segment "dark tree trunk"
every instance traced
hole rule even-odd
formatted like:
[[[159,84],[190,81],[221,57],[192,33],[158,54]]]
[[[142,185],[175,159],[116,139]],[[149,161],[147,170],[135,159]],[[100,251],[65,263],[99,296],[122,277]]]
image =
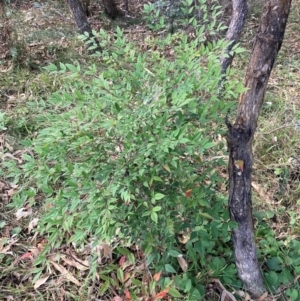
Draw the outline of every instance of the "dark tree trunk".
[[[233,56],[229,54],[235,44],[239,41],[242,30],[244,26],[247,15],[248,10],[247,5],[247,0],[233,0],[232,3],[232,15],[229,27],[228,28],[226,35],[226,39],[231,42],[227,49],[226,50],[227,57],[222,57],[221,60],[221,71],[224,75],[227,69],[231,64],[233,59]]]
[[[89,47],[93,46],[93,49],[90,49],[90,53],[94,53],[98,51],[102,52],[99,42],[93,34],[92,29],[89,23],[86,15],[79,0],[66,0],[69,5],[73,15],[78,28],[83,35],[86,31],[88,34],[90,39],[87,45]]]
[[[85,12],[86,16],[90,16],[89,8],[90,2],[90,0],[82,0],[83,11]]]
[[[115,19],[120,13],[116,5],[114,0],[103,0],[103,4],[105,9],[105,13],[112,19]]]
[[[257,298],[266,291],[256,254],[253,226],[252,213],[251,188],[252,156],[252,143],[257,124],[259,114],[263,101],[269,77],[274,63],[281,46],[283,40],[286,24],[290,9],[291,0],[267,0],[263,10],[258,31],[255,40],[249,64],[245,78],[245,86],[248,90],[242,94],[239,101],[236,120],[233,126],[227,121],[228,130],[227,139],[230,153],[229,158],[229,207],[231,219],[237,222],[238,228],[232,232],[232,237],[237,268],[239,276],[244,283],[251,296]]]

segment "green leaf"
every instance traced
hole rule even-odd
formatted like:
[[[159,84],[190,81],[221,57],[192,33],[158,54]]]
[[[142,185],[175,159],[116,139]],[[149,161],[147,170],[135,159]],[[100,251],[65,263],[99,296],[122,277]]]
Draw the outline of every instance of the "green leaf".
[[[160,177],[156,176],[154,176],[152,177],[153,181],[163,182],[163,181]]]
[[[153,221],[157,224],[158,220],[158,216],[156,212],[151,212],[151,215],[150,216]]]
[[[216,144],[213,142],[209,142],[202,146],[204,149],[209,149],[215,146]]]
[[[118,280],[122,283],[124,282],[124,277],[123,270],[120,268],[118,268],[117,273]]]
[[[78,231],[73,235],[70,238],[68,242],[68,243],[73,242],[77,243],[82,241],[82,240],[86,235],[85,231],[80,230],[76,230]]]
[[[133,264],[135,264],[135,257],[133,253],[129,253],[127,256],[128,261]]]
[[[169,264],[165,264],[165,268],[166,272],[171,273],[177,273],[175,269]]]
[[[169,250],[168,253],[173,257],[177,258],[181,253],[177,252],[179,251],[173,250]]]
[[[161,206],[157,206],[153,208],[152,211],[157,212],[161,210],[163,208]]]
[[[157,193],[154,195],[154,199],[157,200],[159,200],[165,197],[165,195],[161,193]]]
[[[77,72],[77,67],[71,64],[66,63],[66,66],[70,71]]]
[[[298,291],[294,288],[288,288],[285,293],[288,297],[291,297],[289,298],[293,301],[297,300],[297,299],[299,295]]]
[[[183,297],[179,292],[178,290],[173,287],[170,287],[169,290],[169,292],[168,292],[172,297],[177,298]]]
[[[270,273],[266,273],[265,275],[266,279],[269,284],[271,289],[273,290],[271,291],[276,291],[276,290],[278,287],[278,276],[276,272],[272,271]]]
[[[280,258],[278,257],[273,257],[269,259],[268,259],[266,263],[267,263],[268,268],[274,271],[278,271],[282,270],[282,262]]]
[[[241,53],[245,52],[247,50],[243,48],[237,48],[233,50],[235,51],[234,52],[238,54]]]
[[[131,253],[128,249],[120,247],[117,247],[117,251],[121,254],[126,256],[130,254]]]
[[[289,266],[290,266],[294,263],[293,262],[292,258],[288,257],[290,256],[286,256],[285,259],[285,264]]]
[[[147,257],[147,261],[146,262],[148,267],[152,262],[153,262],[156,257],[156,254],[153,253],[148,256],[150,257]]]
[[[99,291],[100,295],[103,295],[108,289],[110,285],[110,281],[108,280],[106,280],[105,283],[100,286],[100,290]]]
[[[213,220],[214,218],[210,215],[208,213],[202,212],[198,212],[199,215],[207,219]]]
[[[53,63],[51,63],[47,66],[42,68],[50,72],[56,72],[57,70],[56,64],[55,66]]]
[[[291,273],[288,269],[283,269],[281,273],[279,275],[278,279],[281,283],[286,284],[290,283],[293,279],[293,275]]]
[[[192,280],[191,279],[187,279],[185,282],[184,292],[186,292],[186,293],[191,291],[192,285]]]
[[[148,216],[153,212],[151,211],[146,211],[141,215],[143,216],[141,217]]]
[[[137,286],[141,286],[142,284],[143,283],[139,280],[134,278],[131,278],[131,281],[133,285]]]
[[[34,272],[36,273],[36,274],[33,279],[32,282],[35,283],[37,282],[35,281],[37,281],[41,278],[41,274],[43,271],[43,269],[41,268],[37,268],[37,270],[36,268]]]

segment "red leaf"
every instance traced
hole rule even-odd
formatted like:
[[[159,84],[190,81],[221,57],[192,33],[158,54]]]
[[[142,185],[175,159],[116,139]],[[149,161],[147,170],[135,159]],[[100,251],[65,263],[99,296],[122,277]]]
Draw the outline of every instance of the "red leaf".
[[[127,288],[125,292],[126,300],[129,301],[131,300],[131,296],[129,291]]]
[[[154,281],[156,281],[157,282],[160,278],[162,271],[161,271],[157,273],[153,276]]]
[[[167,288],[165,289],[159,293],[155,296],[154,301],[159,300],[157,299],[162,299],[163,298],[168,294],[169,288]]]
[[[185,192],[185,196],[188,198],[191,196],[192,190],[190,189]]]
[[[31,252],[27,252],[21,256],[19,260],[32,259],[32,255]]]
[[[119,263],[119,265],[122,266],[124,264],[126,260],[126,256],[124,255],[120,258]]]

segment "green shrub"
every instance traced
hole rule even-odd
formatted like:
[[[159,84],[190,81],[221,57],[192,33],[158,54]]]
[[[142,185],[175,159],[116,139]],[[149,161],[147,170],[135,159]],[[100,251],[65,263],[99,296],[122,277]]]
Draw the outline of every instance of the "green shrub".
[[[104,240],[111,244],[124,246],[136,244],[144,251],[148,264],[164,272],[166,276],[160,280],[163,287],[171,283],[168,275],[177,274],[179,267],[176,257],[183,252],[188,264],[188,272],[175,276],[174,281],[177,288],[189,294],[190,300],[198,298],[204,294],[204,287],[199,283],[207,277],[218,276],[226,283],[236,283],[236,274],[231,252],[225,247],[230,240],[230,230],[234,225],[228,220],[227,197],[219,193],[217,187],[225,181],[220,176],[220,170],[225,168],[223,157],[226,146],[220,136],[225,133],[224,119],[243,88],[241,84],[231,80],[219,98],[218,84],[221,79],[219,57],[227,43],[221,40],[204,46],[199,39],[188,43],[186,35],[177,34],[160,39],[146,41],[144,46],[150,50],[143,53],[134,45],[127,42],[119,28],[114,41],[104,30],[100,32],[102,45],[110,45],[110,50],[103,52],[99,63],[87,67],[61,63],[58,67],[52,64],[47,69],[57,81],[61,81],[61,88],[48,99],[26,103],[37,122],[35,137],[23,143],[32,150],[32,155],[23,154],[25,162],[19,169],[15,162],[6,162],[11,171],[10,177],[27,182],[15,197],[11,207],[21,207],[25,203],[44,207],[37,231],[48,238],[49,246],[44,250],[44,255],[52,248],[57,248],[63,243],[72,243],[82,247],[91,238],[96,244]],[[46,257],[42,255],[36,264],[46,263]],[[181,234],[189,239],[183,243],[180,239]],[[43,264],[36,271],[42,272]]]
[[[205,33],[210,37],[214,36],[218,33],[226,28],[222,22],[220,22],[220,16],[222,13],[221,7],[216,0],[211,1],[203,0],[184,0],[180,1],[168,0],[158,0],[153,3],[144,4],[144,18],[148,27],[149,28],[155,31],[167,30],[172,33],[180,29],[189,29],[188,32],[192,32],[194,28],[202,28]]]
[[[224,91],[220,94],[218,87],[221,78],[218,58],[225,50],[226,42],[216,40],[222,24],[217,22],[218,12],[217,7],[205,8],[206,0],[195,1],[199,5],[191,7],[192,1],[157,1],[155,5],[166,5],[167,14],[153,6],[146,6],[148,26],[153,30],[162,30],[164,38],[147,38],[141,47],[128,42],[119,28],[113,38],[102,30],[98,36],[104,51],[101,57],[92,58],[89,66],[63,63],[48,66],[31,85],[35,85],[31,99],[41,94],[41,100],[28,102],[14,110],[15,116],[8,111],[0,114],[0,129],[6,134],[4,138],[13,137],[18,150],[20,138],[24,149],[16,152],[16,156],[22,155],[24,163],[20,166],[17,160],[4,156],[0,166],[0,175],[20,186],[10,208],[30,207],[40,219],[36,232],[49,242],[36,262],[34,283],[46,270],[48,254],[60,253],[61,245],[73,243],[77,248],[88,245],[98,245],[106,241],[113,247],[113,260],[100,265],[93,261],[87,282],[97,274],[100,296],[111,286],[122,296],[125,289],[123,270],[116,265],[118,257],[124,254],[130,263],[140,265],[135,260],[143,260],[152,273],[163,271],[160,281],[151,280],[145,285],[135,274],[131,275],[131,296],[154,295],[155,290],[170,287],[169,294],[177,300],[183,293],[185,300],[200,300],[205,293],[204,286],[211,277],[216,277],[232,288],[241,288],[241,282],[237,280],[230,238],[230,229],[235,226],[229,219],[225,189],[226,181],[219,176],[226,167],[227,153],[222,136],[225,132],[224,117],[229,113],[242,89],[230,74]],[[262,264],[267,288],[273,295],[286,288],[285,295],[293,301],[300,300],[297,278],[300,273],[299,244],[291,235],[278,239],[269,225],[277,217],[273,211],[258,211],[253,213],[257,224],[256,236],[259,260]],[[24,227],[16,226],[10,233],[22,239]],[[173,27],[187,30],[168,36],[164,29]],[[296,227],[296,213],[290,210],[289,228]],[[186,269],[178,260],[181,255],[187,261]],[[275,174],[285,175],[284,171],[277,168]],[[10,152],[12,148],[4,145],[4,152]],[[214,36],[214,42],[209,42],[206,36]],[[7,223],[4,219],[0,224],[1,230]],[[132,248],[140,250],[135,257]],[[13,261],[11,256],[8,261],[10,266]]]

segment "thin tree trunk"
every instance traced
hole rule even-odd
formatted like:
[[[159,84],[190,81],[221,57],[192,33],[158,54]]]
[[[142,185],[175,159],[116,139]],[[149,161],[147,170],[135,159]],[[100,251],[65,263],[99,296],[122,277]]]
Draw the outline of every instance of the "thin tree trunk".
[[[83,3],[82,4],[83,10],[88,18],[90,15],[89,9],[90,1],[91,0],[85,0],[81,2]]]
[[[0,25],[0,47],[1,51],[0,52],[0,56],[1,58],[5,58],[9,55],[10,51],[10,47],[12,43],[11,38],[10,26],[8,18],[6,14],[4,3],[4,2],[0,0],[0,20],[2,20],[1,24]]]
[[[238,226],[232,233],[232,237],[237,268],[239,276],[244,283],[251,296],[257,298],[266,291],[256,254],[253,226],[251,192],[252,150],[252,143],[257,124],[259,114],[263,101],[269,77],[274,63],[281,46],[290,9],[291,0],[267,0],[263,10],[257,35],[254,44],[249,64],[245,78],[245,86],[248,90],[242,94],[239,101],[236,120],[233,126],[227,121],[228,130],[227,139],[230,153],[229,158],[229,207],[231,219],[237,222]]]
[[[248,10],[247,5],[247,0],[233,0],[232,3],[232,8],[233,8],[231,20],[226,35],[226,39],[231,42],[227,49],[226,50],[227,57],[221,57],[221,70],[222,74],[225,74],[227,69],[231,64],[233,59],[233,56],[229,54],[233,47],[239,41],[242,30],[244,26],[247,15]]]
[[[103,1],[104,9],[105,7],[105,12],[111,19],[115,19],[120,13],[116,5],[114,0],[101,0]]]
[[[89,46],[87,47],[93,46],[95,47],[89,51],[92,53],[94,53],[98,51],[102,52],[99,42],[93,34],[92,29],[85,14],[81,4],[79,0],[66,0],[69,5],[71,10],[77,26],[80,32],[83,34],[86,32],[88,33],[90,40],[87,45]]]

